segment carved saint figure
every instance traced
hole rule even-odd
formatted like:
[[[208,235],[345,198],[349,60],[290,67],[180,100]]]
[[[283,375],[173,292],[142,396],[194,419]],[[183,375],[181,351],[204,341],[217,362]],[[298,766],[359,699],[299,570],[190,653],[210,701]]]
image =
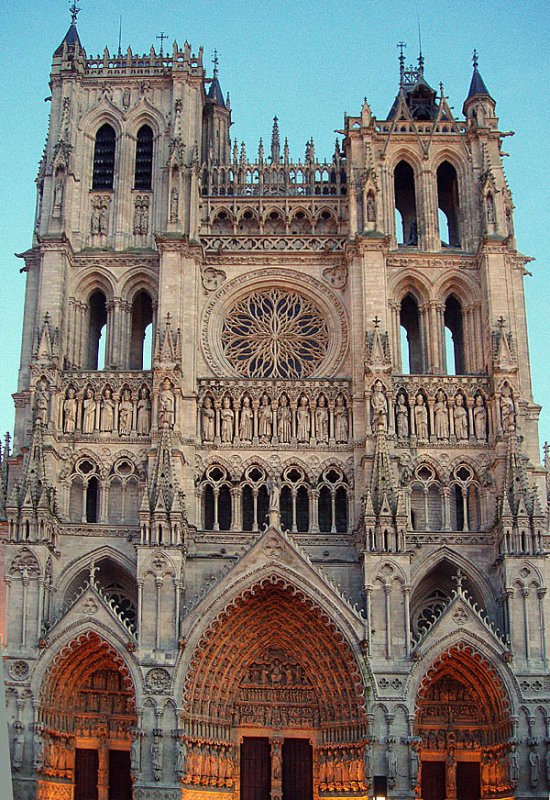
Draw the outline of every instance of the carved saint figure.
[[[109,200],[103,197],[98,196],[93,198],[92,203],[91,230],[92,235],[106,235],[107,231],[108,213],[108,204]]]
[[[416,402],[414,410],[416,431],[417,436],[419,440],[428,440],[428,416],[427,409],[423,395],[419,393],[416,398]]]
[[[328,411],[324,395],[320,395],[317,407],[315,410],[315,425],[317,441],[323,443],[327,443],[329,436],[329,422]]]
[[[486,208],[487,221],[490,225],[495,223],[495,211],[493,195],[489,192],[486,196],[485,202]]]
[[[250,398],[246,395],[242,401],[242,406],[240,414],[239,435],[240,440],[244,442],[251,442],[253,437],[253,412],[251,405]]]
[[[509,778],[513,785],[517,786],[519,779],[519,773],[518,756],[517,751],[515,746],[512,746],[509,755]]]
[[[406,399],[404,394],[400,392],[397,397],[396,412],[396,426],[398,439],[404,440],[409,438],[409,426],[408,409],[406,403]]]
[[[372,414],[372,429],[375,434],[379,430],[387,431],[387,422],[388,404],[384,392],[384,388],[381,381],[377,380],[374,385],[373,389],[374,389],[371,400]]]
[[[539,781],[540,759],[536,746],[535,746],[530,749],[529,756],[530,778],[530,784],[531,788],[537,788]]]
[[[514,432],[516,428],[516,424],[514,403],[511,390],[509,386],[506,385],[503,387],[500,401],[501,409],[502,429],[504,433],[510,433]]]
[[[179,737],[176,741],[176,751],[175,770],[179,777],[183,776],[186,770],[187,756],[188,749],[185,740]]]
[[[393,742],[388,742],[386,750],[386,766],[387,770],[388,782],[390,788],[394,788],[395,784],[395,780],[397,775],[397,755],[393,747]]]
[[[348,412],[343,397],[340,393],[336,399],[334,414],[335,439],[336,443],[347,443],[349,438],[349,423]]]
[[[413,745],[410,748],[410,785],[413,789],[417,786],[418,782],[419,775],[420,769],[420,760],[417,747]]]
[[[487,437],[487,414],[482,395],[477,394],[475,398],[475,403],[473,411],[474,427],[474,431],[477,442],[485,442]]]
[[[154,780],[159,781],[160,780],[162,767],[162,746],[161,742],[158,737],[155,737],[152,744],[150,748],[151,756],[151,763],[154,775]]]
[[[264,393],[261,398],[260,405],[258,412],[258,431],[260,442],[265,444],[269,442],[272,436],[273,420],[273,415],[268,395]]]
[[[291,431],[292,427],[291,422],[291,411],[288,404],[288,398],[284,394],[280,397],[278,412],[278,438],[280,443],[289,443],[291,438]]]
[[[177,187],[173,187],[171,191],[170,200],[170,222],[177,222],[178,219],[179,196]]]
[[[161,427],[166,426],[170,428],[173,428],[175,420],[175,397],[172,389],[172,385],[169,379],[165,378],[162,384],[162,389],[159,395],[159,423]]]
[[[131,772],[135,774],[140,771],[140,739],[139,734],[132,738],[130,753],[130,764]]]
[[[140,396],[137,405],[137,435],[149,435],[151,424],[151,402],[150,402],[148,389],[145,386],[140,389]]]
[[[225,396],[222,401],[221,415],[221,439],[222,443],[231,443],[233,440],[234,418],[234,412],[231,406],[231,400],[229,396]]]
[[[367,196],[367,221],[372,222],[376,222],[376,213],[375,198],[373,193],[369,192]]]
[[[112,398],[112,393],[110,388],[106,387],[104,391],[104,395],[101,403],[100,432],[112,432],[114,423],[114,402]]]
[[[277,741],[273,741],[271,749],[272,769],[272,776],[273,780],[278,781],[282,780],[282,756],[281,743]]]
[[[458,393],[455,398],[454,418],[455,433],[457,440],[468,440],[468,415],[464,405],[464,398],[462,394]]]
[[[201,413],[202,436],[204,442],[211,442],[214,440],[215,428],[215,412],[213,406],[212,399],[210,396],[206,396],[203,401]]]
[[[449,437],[449,422],[447,401],[443,390],[438,390],[436,398],[436,402],[434,406],[434,411],[435,417],[434,421],[435,427],[435,435],[438,440],[447,440]]]
[[[60,174],[55,179],[53,202],[53,206],[52,215],[57,217],[61,215],[63,206],[64,188],[64,181]]]
[[[86,395],[83,401],[83,416],[82,429],[85,434],[93,434],[95,427],[95,420],[97,404],[95,398],[93,389],[90,386],[86,391]]]
[[[446,764],[446,783],[447,797],[454,798],[456,795],[456,765],[454,751],[450,750],[447,757]]]
[[[74,433],[76,428],[77,404],[75,389],[73,387],[69,387],[67,391],[67,396],[63,404],[64,420],[64,425],[63,427],[64,433]]]
[[[44,764],[44,739],[39,731],[34,734],[34,741],[33,764],[35,771],[40,772]]]
[[[307,396],[302,395],[299,401],[299,405],[297,411],[297,438],[298,442],[308,442],[310,437],[310,428],[311,422]]]
[[[35,401],[34,412],[35,420],[40,422],[42,425],[47,426],[49,415],[49,400],[48,385],[45,380],[41,380],[37,385],[35,395]]]
[[[18,771],[21,767],[23,762],[24,748],[24,732],[21,726],[19,727],[14,738],[12,761],[14,770]]]
[[[122,399],[119,406],[119,431],[120,435],[130,435],[132,428],[133,404],[132,405],[130,390],[123,390]]]

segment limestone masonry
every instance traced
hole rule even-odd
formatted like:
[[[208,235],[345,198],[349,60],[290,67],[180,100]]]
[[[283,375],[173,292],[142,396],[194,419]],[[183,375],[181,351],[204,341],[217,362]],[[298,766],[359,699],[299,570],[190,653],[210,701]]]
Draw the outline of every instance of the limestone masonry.
[[[37,179],[38,199],[32,247],[22,254],[27,284],[14,439],[4,449],[0,471],[6,611],[4,653],[12,766],[17,800],[305,800],[382,797],[433,800],[547,798],[550,788],[549,566],[548,485],[537,438],[538,405],[532,399],[523,286],[527,258],[515,248],[512,196],[502,167],[502,132],[474,53],[473,75],[460,119],[427,81],[422,54],[411,68],[401,53],[396,97],[387,115],[377,119],[365,99],[357,117],[346,116],[331,158],[320,162],[311,139],[302,158],[294,161],[274,119],[272,138],[253,155],[230,138],[231,109],[220,88],[217,63],[212,77],[187,42],[168,53],[87,55],[79,39],[74,6],[72,24],[52,59],[50,127]]]

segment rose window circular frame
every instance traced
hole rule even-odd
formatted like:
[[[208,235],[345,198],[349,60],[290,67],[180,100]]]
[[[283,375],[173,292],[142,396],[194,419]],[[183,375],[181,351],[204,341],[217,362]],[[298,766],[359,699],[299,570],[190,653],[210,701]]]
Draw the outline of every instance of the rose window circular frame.
[[[202,329],[202,344],[207,360],[217,376],[231,376],[250,379],[297,380],[335,375],[348,349],[348,329],[346,312],[339,297],[315,278],[284,268],[267,268],[261,271],[242,275],[223,284],[208,303],[204,313]]]

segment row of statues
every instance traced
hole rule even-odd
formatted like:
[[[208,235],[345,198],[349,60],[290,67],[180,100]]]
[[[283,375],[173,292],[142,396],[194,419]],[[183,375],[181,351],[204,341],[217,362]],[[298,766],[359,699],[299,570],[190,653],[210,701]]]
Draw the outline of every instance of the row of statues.
[[[203,399],[200,411],[202,441],[210,443],[218,439],[222,443],[229,444],[237,440],[241,443],[251,443],[257,439],[260,444],[269,444],[276,438],[280,444],[289,444],[295,440],[300,444],[310,443],[313,439],[318,443],[328,444],[329,440],[333,440],[338,444],[347,443],[349,439],[349,417],[345,399],[341,393],[337,396],[334,407],[331,411],[326,398],[322,393],[314,404],[303,394],[294,408],[286,394],[281,395],[277,404],[273,403],[267,393],[263,393],[257,407],[248,395],[244,395],[240,403],[226,394],[221,401],[221,406],[218,410],[212,397],[208,394]]]
[[[140,389],[138,398],[134,401],[130,388],[123,388],[119,401],[114,399],[112,390],[107,386],[98,397],[91,385],[86,388],[80,409],[75,387],[69,386],[63,404],[63,433],[74,434],[78,430],[85,434],[117,432],[121,436],[130,436],[133,432],[139,436],[146,436],[150,434],[152,407],[149,389],[145,386]],[[165,427],[174,428],[176,403],[172,385],[169,379],[165,379],[158,397],[158,422],[160,428]],[[41,413],[40,420],[47,423],[47,415]],[[39,400],[34,404],[37,409]]]

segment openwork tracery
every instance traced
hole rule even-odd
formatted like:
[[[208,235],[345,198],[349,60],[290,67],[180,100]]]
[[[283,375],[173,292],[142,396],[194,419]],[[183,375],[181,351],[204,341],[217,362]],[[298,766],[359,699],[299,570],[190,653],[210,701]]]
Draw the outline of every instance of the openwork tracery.
[[[228,314],[222,330],[222,341],[225,355],[235,369],[243,376],[258,378],[301,378],[311,376],[327,354],[329,339],[327,324],[323,316],[313,303],[297,293],[276,289],[256,291],[239,301]]]

